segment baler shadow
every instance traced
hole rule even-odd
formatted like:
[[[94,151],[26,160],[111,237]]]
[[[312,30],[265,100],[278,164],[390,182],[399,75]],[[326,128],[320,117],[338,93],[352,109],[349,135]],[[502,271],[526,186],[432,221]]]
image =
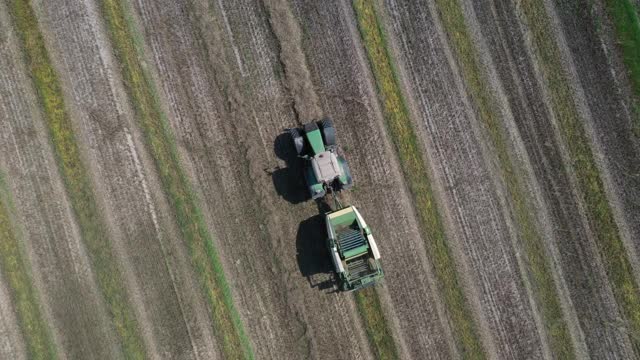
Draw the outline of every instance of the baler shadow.
[[[331,266],[331,262],[326,244],[326,228],[323,217],[324,211],[320,214],[312,217],[301,222],[298,229],[296,245],[297,247],[297,259],[299,268],[302,275],[307,278],[311,287],[321,290],[334,289],[336,282]],[[324,208],[319,200],[318,205],[321,210]]]

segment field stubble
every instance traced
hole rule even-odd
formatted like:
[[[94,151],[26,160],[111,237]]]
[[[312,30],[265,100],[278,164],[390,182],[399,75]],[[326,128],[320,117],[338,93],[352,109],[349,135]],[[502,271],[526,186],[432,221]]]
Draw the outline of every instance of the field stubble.
[[[90,161],[98,195],[103,201],[116,237],[115,241],[126,269],[125,275],[138,311],[142,329],[156,356],[192,357],[198,354],[213,356],[213,341],[210,331],[210,324],[204,324],[188,311],[193,308],[205,309],[192,282],[176,280],[194,278],[188,266],[178,266],[188,262],[188,256],[166,209],[165,200],[158,185],[158,175],[152,171],[153,167],[123,88],[117,68],[109,51],[108,36],[100,19],[98,4],[91,2],[82,4],[70,1],[55,4],[45,2],[40,5],[42,17],[61,71],[61,78],[68,89],[73,89],[68,96],[77,134]]]
[[[101,301],[90,267],[90,262],[83,245],[57,168],[42,114],[22,57],[15,31],[9,31],[9,14],[1,3],[0,26],[3,34],[7,34],[0,58],[0,67],[16,71],[3,72],[0,81],[2,112],[0,123],[5,130],[0,138],[0,146],[3,155],[0,164],[6,177],[8,191],[13,194],[17,220],[24,230],[22,234],[33,272],[35,286],[38,290],[46,318],[50,319],[56,344],[61,354],[81,358],[90,356],[113,357],[118,353],[117,344],[109,326],[106,310]],[[91,342],[96,338],[105,339],[99,343]]]

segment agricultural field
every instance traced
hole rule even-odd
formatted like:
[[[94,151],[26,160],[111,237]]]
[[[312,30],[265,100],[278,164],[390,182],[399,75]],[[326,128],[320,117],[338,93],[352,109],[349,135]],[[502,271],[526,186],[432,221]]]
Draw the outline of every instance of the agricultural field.
[[[0,359],[553,359],[640,359],[640,4],[634,0],[136,0],[0,0]],[[351,293],[338,291],[327,248],[323,215],[333,203],[309,201],[300,163],[286,129],[326,117],[333,119],[341,152],[348,159],[355,187],[340,194],[341,203],[357,206],[376,236],[385,276],[378,285]]]

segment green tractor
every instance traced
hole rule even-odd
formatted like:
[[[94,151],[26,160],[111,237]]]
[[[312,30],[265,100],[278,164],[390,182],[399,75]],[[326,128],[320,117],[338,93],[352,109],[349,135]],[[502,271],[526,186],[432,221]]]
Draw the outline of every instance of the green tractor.
[[[304,160],[304,175],[312,200],[320,199],[329,193],[333,194],[336,210],[325,213],[325,219],[327,230],[327,246],[334,265],[334,269],[338,277],[340,289],[344,291],[354,291],[373,285],[384,276],[380,262],[380,255],[371,231],[358,211],[354,206],[340,206],[336,192],[351,188],[353,183],[349,167],[344,157],[337,154],[336,135],[335,129],[330,119],[325,119],[319,122],[314,121],[306,124],[301,128],[288,129],[298,156]]]
[[[304,175],[311,198],[315,200],[324,197],[328,191],[335,191],[346,190],[352,187],[353,183],[349,167],[343,156],[337,154],[336,135],[335,129],[330,119],[325,119],[319,122],[312,121],[306,124],[301,128],[293,128],[288,130],[291,136],[298,156],[304,160]]]
[[[348,206],[339,210],[330,212],[325,215],[328,236],[327,243],[334,265],[334,269],[338,277],[341,290],[346,291],[358,290],[373,285],[384,277],[380,261],[380,255],[374,238],[371,231],[358,211],[354,206]]]

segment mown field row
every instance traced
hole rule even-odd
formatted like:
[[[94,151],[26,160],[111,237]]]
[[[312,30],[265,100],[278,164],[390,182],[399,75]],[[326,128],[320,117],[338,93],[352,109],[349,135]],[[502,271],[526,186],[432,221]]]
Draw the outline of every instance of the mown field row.
[[[9,2],[10,12],[21,43],[25,61],[41,106],[54,150],[59,170],[62,176],[68,196],[94,271],[98,286],[107,305],[112,324],[119,337],[123,352],[129,358],[141,359],[146,357],[145,347],[140,334],[140,330],[131,306],[121,273],[110,243],[109,234],[103,218],[98,209],[89,174],[83,162],[73,129],[72,123],[66,108],[59,79],[52,65],[34,12],[28,0],[15,0]]]
[[[509,155],[511,153],[504,125],[500,117],[498,105],[491,92],[486,90],[489,86],[488,80],[479,62],[479,57],[471,39],[460,3],[456,0],[436,0],[443,24],[456,54],[470,96],[477,110],[478,115],[487,131],[501,170],[501,176],[506,185],[519,236],[523,243],[527,269],[530,273],[530,278],[536,302],[540,310],[552,351],[557,356],[563,358],[575,358],[575,355],[568,327],[564,318],[552,272],[541,236],[535,224],[534,214],[530,211],[532,207],[531,200],[527,198],[526,191],[520,179],[525,175]]]
[[[373,288],[370,288],[358,291],[355,295],[356,303],[360,316],[363,320],[368,339],[375,355],[379,359],[399,359],[398,352],[394,340],[383,313],[379,297]]]
[[[562,63],[557,43],[553,39],[552,28],[542,3],[528,1],[523,3],[523,12],[532,34],[532,39],[537,52],[537,58],[542,70],[546,84],[550,92],[551,104],[570,157],[572,168],[575,174],[590,224],[596,236],[596,243],[600,251],[611,287],[625,319],[626,327],[636,353],[640,355],[640,292],[615,219],[606,195],[602,179],[594,158],[589,139],[582,124],[569,81],[567,73]]]
[[[253,352],[237,311],[234,305],[229,286],[224,276],[223,269],[213,242],[213,238],[206,225],[196,197],[189,181],[180,163],[175,144],[166,116],[161,109],[154,84],[149,73],[143,69],[141,64],[144,58],[143,47],[129,9],[123,1],[115,0],[102,1],[102,8],[108,27],[116,57],[120,61],[124,84],[134,106],[135,113],[153,158],[163,186],[175,215],[181,233],[189,248],[191,259],[209,303],[216,336],[220,343],[225,358],[254,358]]]
[[[640,138],[640,21],[636,7],[630,0],[605,0],[604,3],[607,11],[613,23],[618,43],[622,51],[623,59],[628,71],[635,97],[634,101],[633,118],[633,130],[636,136]]]
[[[387,128],[399,157],[403,173],[410,191],[414,198],[414,203],[418,216],[422,235],[425,240],[430,258],[435,268],[436,278],[451,320],[456,344],[464,358],[485,358],[485,353],[479,338],[477,326],[469,315],[469,305],[459,282],[455,263],[445,235],[443,222],[431,188],[425,163],[405,102],[401,93],[391,57],[388,50],[381,22],[371,1],[356,0],[352,3],[357,17],[359,29],[374,77]]]
[[[20,233],[15,225],[13,216],[15,212],[12,197],[2,174],[0,174],[0,270],[7,281],[12,301],[16,310],[18,320],[22,335],[25,340],[27,355],[30,359],[54,359],[58,357],[49,326],[43,316],[39,301],[39,296],[32,282],[30,266],[20,237]]]

